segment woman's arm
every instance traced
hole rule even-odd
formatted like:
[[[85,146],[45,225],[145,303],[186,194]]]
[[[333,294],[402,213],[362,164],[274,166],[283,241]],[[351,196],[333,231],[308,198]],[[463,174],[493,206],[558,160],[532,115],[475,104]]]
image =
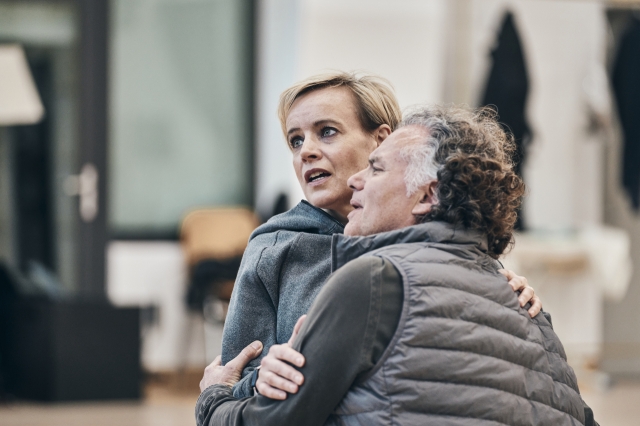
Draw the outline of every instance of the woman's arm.
[[[249,363],[242,373],[242,378],[233,388],[234,397],[241,398],[251,396],[253,392],[251,384],[251,373],[260,364],[260,360],[268,351],[269,347],[276,343],[277,317],[277,289],[278,283],[265,283],[258,274],[257,268],[264,251],[269,248],[268,234],[250,241],[244,254],[238,275],[236,279],[224,328],[222,342],[222,363],[226,364],[237,356],[250,343],[257,340],[263,344],[263,354]]]

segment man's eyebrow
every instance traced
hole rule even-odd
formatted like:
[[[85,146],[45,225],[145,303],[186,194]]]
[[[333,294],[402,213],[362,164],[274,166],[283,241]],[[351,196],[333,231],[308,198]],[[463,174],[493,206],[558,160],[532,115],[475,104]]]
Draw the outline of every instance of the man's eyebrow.
[[[369,160],[368,159],[370,165],[372,165],[376,163],[379,163],[380,161],[381,160],[377,157],[370,157]]]

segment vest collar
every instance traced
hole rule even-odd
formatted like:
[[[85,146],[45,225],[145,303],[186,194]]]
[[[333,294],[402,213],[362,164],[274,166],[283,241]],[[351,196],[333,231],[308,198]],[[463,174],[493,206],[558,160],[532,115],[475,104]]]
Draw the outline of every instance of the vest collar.
[[[483,252],[487,252],[488,248],[487,237],[485,233],[450,224],[445,222],[435,221],[407,227],[392,231],[367,236],[351,237],[340,234],[334,234],[332,238],[332,272],[350,261],[374,250],[396,244],[428,242],[437,243],[447,243],[461,245],[474,245]]]

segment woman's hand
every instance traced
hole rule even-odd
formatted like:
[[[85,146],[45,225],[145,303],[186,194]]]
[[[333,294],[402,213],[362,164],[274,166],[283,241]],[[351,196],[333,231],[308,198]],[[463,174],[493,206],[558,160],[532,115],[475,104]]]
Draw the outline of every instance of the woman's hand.
[[[204,375],[200,383],[200,388],[201,392],[210,386],[217,384],[223,384],[231,387],[237,383],[241,377],[242,372],[244,368],[250,361],[259,356],[262,351],[263,346],[260,341],[255,341],[244,348],[240,354],[224,366],[221,365],[221,355],[217,356],[213,362],[205,368]]]
[[[283,400],[287,398],[287,393],[295,394],[304,381],[304,376],[297,370],[287,363],[289,363],[298,367],[302,367],[305,362],[304,356],[292,348],[291,346],[298,334],[303,323],[306,318],[305,314],[297,320],[293,333],[287,344],[271,346],[268,355],[262,359],[257,381],[256,382],[256,389],[262,395],[272,399]]]
[[[529,286],[526,277],[516,275],[513,271],[502,269],[498,271],[503,274],[508,280],[509,285],[512,287],[513,291],[522,291],[518,298],[521,307],[525,306],[528,302],[532,304],[528,311],[530,317],[534,317],[542,310],[542,304],[540,298],[535,293],[533,288]]]

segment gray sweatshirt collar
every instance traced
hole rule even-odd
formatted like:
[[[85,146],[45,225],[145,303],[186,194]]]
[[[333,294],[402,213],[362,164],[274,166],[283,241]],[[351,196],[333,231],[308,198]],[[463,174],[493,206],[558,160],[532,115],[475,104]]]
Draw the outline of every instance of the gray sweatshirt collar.
[[[250,239],[252,239],[259,235],[285,230],[290,231],[326,235],[331,235],[343,232],[344,226],[329,214],[321,209],[314,206],[304,200],[288,211],[273,217],[254,231]]]

